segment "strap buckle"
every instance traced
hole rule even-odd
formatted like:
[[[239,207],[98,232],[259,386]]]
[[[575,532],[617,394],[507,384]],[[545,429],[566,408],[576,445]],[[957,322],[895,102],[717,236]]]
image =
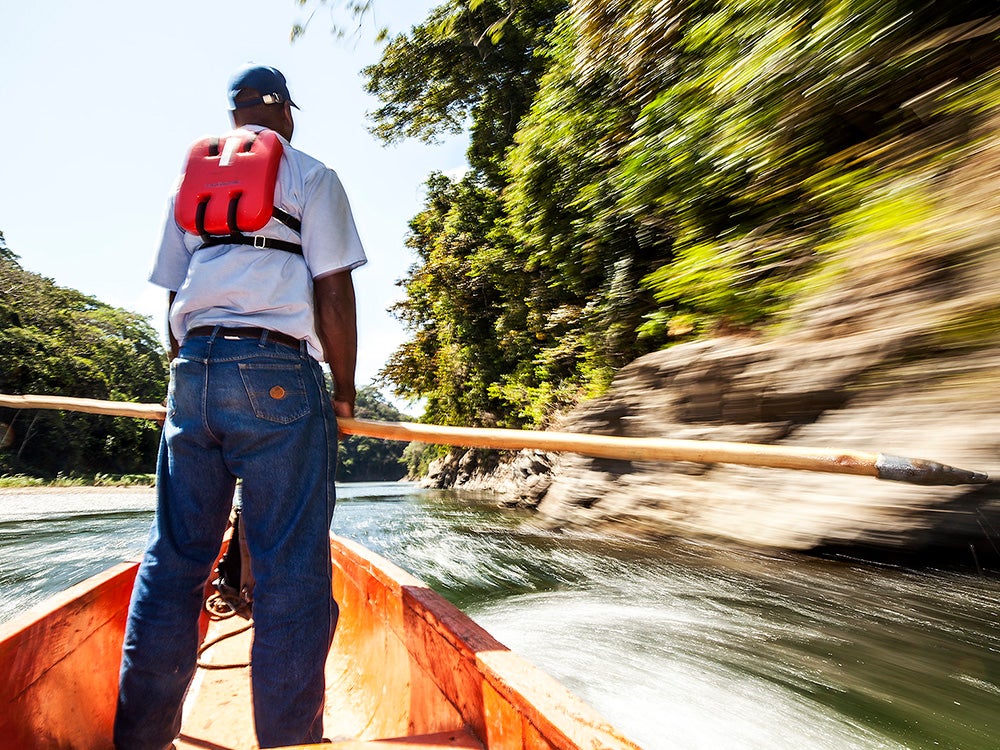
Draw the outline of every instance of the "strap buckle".
[[[267,245],[267,238],[256,234],[253,238],[253,247],[257,249],[266,249]]]

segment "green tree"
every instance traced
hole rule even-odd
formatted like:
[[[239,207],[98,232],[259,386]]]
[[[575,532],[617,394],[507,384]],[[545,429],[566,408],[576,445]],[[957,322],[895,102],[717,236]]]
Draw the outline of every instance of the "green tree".
[[[829,238],[836,215],[866,198],[861,190],[852,195],[832,183],[849,153],[855,159],[930,125],[905,106],[915,97],[976,75],[996,64],[995,54],[981,55],[982,39],[958,43],[937,36],[947,28],[981,18],[984,8],[980,2],[926,3],[921,0],[842,0],[819,4],[806,0],[729,1],[676,3],[678,28],[666,65],[655,74],[651,92],[619,154],[621,163],[613,176],[621,191],[615,210],[663,232],[673,251],[644,282],[664,307],[651,321],[648,331],[667,324],[679,312],[707,329],[718,323],[745,327],[767,319],[784,308],[816,260],[815,247]]]
[[[532,388],[556,385],[570,396],[591,395],[605,386],[614,370],[661,342],[637,340],[636,329],[656,306],[651,295],[639,282],[672,252],[670,236],[618,208],[624,194],[615,173],[621,163],[620,148],[630,138],[643,102],[650,98],[649,72],[663,63],[661,57],[675,33],[673,21],[641,3],[576,3],[561,17],[544,53],[548,64],[532,106],[515,137],[515,146],[508,152],[505,164],[509,181],[503,196],[516,243],[523,250],[526,266],[536,270],[545,287],[538,286],[531,303],[537,311],[533,318],[546,321],[546,328],[536,332],[540,344],[532,367],[539,380]],[[634,36],[624,48],[619,43],[627,33]],[[565,404],[562,397],[542,409]]]
[[[523,301],[527,278],[510,248],[501,221],[503,210],[496,191],[486,185],[471,172],[458,182],[442,175],[432,175],[427,184],[427,207],[411,221],[408,242],[419,258],[402,282],[407,298],[392,309],[410,330],[413,338],[394,353],[384,371],[402,396],[426,399],[425,420],[450,424],[512,425],[519,422],[493,387],[524,355],[523,334],[527,310]]]
[[[923,0],[667,0],[573,0],[564,6],[540,1],[508,4],[451,0],[434,9],[427,21],[389,44],[380,63],[368,69],[369,90],[383,100],[373,119],[382,138],[423,137],[469,127],[471,173],[455,184],[432,177],[424,210],[410,224],[417,261],[402,283],[408,296],[395,310],[412,332],[385,372],[407,396],[427,398],[428,418],[457,424],[538,424],[577,399],[599,392],[619,366],[644,352],[713,330],[757,327],[777,318],[821,269],[822,253],[840,237],[870,196],[876,173],[916,134],[935,134],[939,168],[946,169],[949,146],[961,144],[987,95],[963,94],[963,106],[947,103],[1000,65],[991,12],[976,0],[929,4]]]
[[[339,441],[337,480],[347,482],[372,481],[396,481],[402,479],[408,471],[403,457],[406,444],[398,442],[355,436],[349,436]],[[382,421],[400,421],[405,419],[404,415],[387,401],[372,384],[359,389],[356,402],[356,414],[358,418]]]
[[[372,113],[373,133],[388,143],[410,136],[430,142],[443,133],[470,131],[469,164],[495,188],[502,184],[501,168],[503,156],[531,102],[544,64],[536,55],[558,15],[566,6],[566,0],[447,0],[433,10],[427,20],[405,33],[394,36],[384,49],[380,61],[364,70],[367,90],[380,99],[382,105]]]
[[[20,268],[16,255],[7,248],[0,233],[0,288],[5,292],[0,300],[0,393],[59,395],[129,401],[159,402],[165,397],[167,378],[165,351],[147,320],[136,314],[109,306],[79,292],[57,286],[51,280]],[[151,471],[155,465],[159,427],[141,420],[57,412],[19,413],[5,409],[0,421],[10,426],[15,440],[0,456],[0,471],[18,471],[41,474]]]
[[[581,346],[561,338],[536,361],[543,339],[560,335],[552,326],[549,282],[528,266],[530,259],[513,240],[501,198],[507,180],[504,159],[535,92],[545,61],[539,53],[566,2],[465,2],[453,0],[435,8],[428,20],[389,42],[379,63],[366,69],[369,91],[379,96],[384,105],[374,112],[375,133],[388,142],[406,136],[432,140],[439,134],[470,127],[469,174],[454,183],[439,175],[429,179],[426,209],[412,221],[410,243],[419,258],[402,283],[409,298],[394,310],[412,331],[412,339],[395,353],[385,371],[403,395],[421,396],[428,403],[425,418],[446,423],[519,425],[538,422],[552,405],[579,397],[573,352]]]

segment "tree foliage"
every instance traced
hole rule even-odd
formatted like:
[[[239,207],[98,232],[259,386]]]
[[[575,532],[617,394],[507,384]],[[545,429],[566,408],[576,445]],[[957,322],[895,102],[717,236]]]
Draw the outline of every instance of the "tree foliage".
[[[542,46],[557,14],[565,7],[565,0],[447,0],[406,34],[398,34],[387,43],[379,62],[365,69],[366,89],[380,99],[382,105],[372,114],[374,134],[388,143],[410,136],[430,142],[443,133],[458,133],[468,127],[470,131],[469,163],[496,187],[504,154],[524,113],[530,105],[542,70],[542,61],[534,53]]]
[[[51,280],[21,268],[14,253],[8,249],[0,236],[0,392],[11,394],[44,394],[127,401],[160,402],[165,397],[167,380],[165,351],[145,317],[104,304],[79,292],[55,285]],[[20,412],[1,410],[0,421],[9,427],[10,444],[0,452],[0,470],[52,475],[56,473],[130,473],[151,471],[155,465],[159,431],[157,426],[140,420],[58,412]]]
[[[349,436],[339,441],[337,480],[345,482],[376,481],[396,481],[402,479],[408,471],[403,456],[407,444],[357,436]],[[372,384],[358,389],[356,404],[356,414],[357,418],[384,421],[399,421],[405,417],[381,395]]]
[[[813,248],[826,239],[835,217],[865,195],[832,190],[829,177],[836,177],[844,161],[837,156],[875,150],[928,125],[906,106],[912,98],[996,64],[996,52],[969,65],[970,47],[933,40],[942,30],[976,19],[982,14],[981,2],[931,4],[921,1],[844,0],[820,4],[805,1],[759,0],[752,2],[694,2],[684,4],[671,65],[656,88],[659,93],[642,109],[615,175],[624,195],[617,205],[644,223],[667,227],[675,254],[644,281],[668,311],[692,313],[705,328],[719,321],[740,326],[752,325],[782,309],[815,259]]]
[[[310,9],[308,17],[302,21],[294,23],[290,32],[290,41],[294,42],[306,33],[308,27],[319,10],[324,8],[329,11],[332,24],[332,32],[340,39],[353,35],[357,35],[361,32],[365,18],[369,16],[373,9],[373,0],[295,0],[300,7]],[[387,27],[381,27],[376,32],[376,39],[383,40],[388,33]],[[341,20],[345,15],[347,20]]]
[[[615,369],[639,354],[712,330],[761,326],[782,313],[821,265],[823,249],[836,243],[870,197],[886,154],[902,154],[914,133],[939,142],[935,156],[946,169],[949,148],[967,138],[995,88],[986,84],[1000,65],[996,8],[975,0],[935,3],[918,0],[620,0],[446,0],[422,24],[390,41],[379,63],[366,70],[369,90],[382,101],[374,113],[375,132],[388,141],[470,129],[469,173],[456,182],[439,175],[429,179],[425,207],[410,226],[416,262],[401,283],[407,296],[395,309],[412,334],[384,371],[404,395],[427,399],[427,419],[452,423],[517,425],[543,422],[556,410],[602,389]]]
[[[496,191],[485,186],[471,173],[459,182],[434,174],[427,183],[428,196],[426,208],[411,221],[408,243],[419,259],[403,284],[407,296],[393,310],[412,332],[412,339],[395,353],[384,370],[403,396],[426,399],[425,419],[443,424],[506,424],[503,399],[489,389],[519,361],[524,352],[525,304],[511,303],[521,295],[526,280],[511,259],[504,230],[497,223],[502,211]]]

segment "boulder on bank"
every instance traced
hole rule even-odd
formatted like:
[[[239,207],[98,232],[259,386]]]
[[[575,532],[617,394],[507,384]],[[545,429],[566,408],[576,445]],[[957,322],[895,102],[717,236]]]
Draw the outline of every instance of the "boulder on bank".
[[[1000,350],[937,359],[933,374],[920,382],[905,382],[906,357],[886,346],[877,358],[836,347],[809,346],[778,342],[764,343],[718,340],[707,346],[680,347],[645,357],[623,370],[609,395],[571,414],[562,429],[639,437],[658,436],[839,448],[930,459],[1000,475]],[[538,507],[539,517],[549,527],[611,527],[648,537],[710,537],[760,547],[838,551],[890,559],[963,557],[971,565],[1000,563],[1000,486],[925,487],[860,477],[736,466],[621,462],[564,455],[555,464],[551,486]],[[709,405],[705,390],[720,386],[720,396]],[[860,366],[846,378],[845,361],[852,360]],[[682,372],[692,387],[677,383],[671,374]],[[794,367],[776,366],[790,355],[798,361]],[[863,385],[881,370],[880,384]],[[835,408],[817,408],[817,403],[838,403]]]

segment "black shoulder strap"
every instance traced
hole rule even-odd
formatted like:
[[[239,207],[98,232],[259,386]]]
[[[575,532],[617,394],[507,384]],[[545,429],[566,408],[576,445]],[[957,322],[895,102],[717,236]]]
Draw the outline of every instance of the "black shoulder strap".
[[[208,201],[207,197],[199,202],[196,209],[196,216],[195,218],[197,230],[204,243],[212,237],[207,232],[205,228],[205,217]]]
[[[301,234],[301,221],[278,207],[274,205],[272,216],[297,233]]]

